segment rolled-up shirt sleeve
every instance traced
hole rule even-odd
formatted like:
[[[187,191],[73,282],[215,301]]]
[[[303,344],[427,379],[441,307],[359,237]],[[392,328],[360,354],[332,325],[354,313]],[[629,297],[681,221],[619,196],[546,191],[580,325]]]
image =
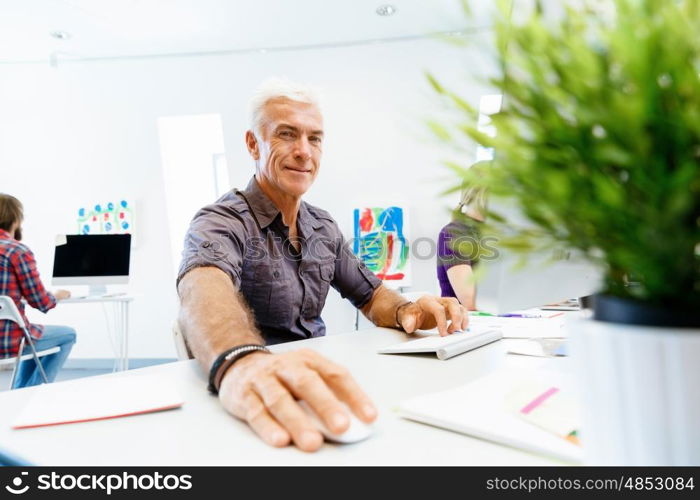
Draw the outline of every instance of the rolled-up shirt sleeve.
[[[372,296],[375,289],[382,283],[351,250],[349,244],[341,235],[339,240],[340,245],[335,264],[335,273],[331,285],[340,293],[343,298],[347,298],[357,309],[361,308],[368,303]]]
[[[177,285],[187,272],[198,267],[217,267],[229,275],[235,287],[240,289],[242,263],[245,250],[246,229],[236,210],[221,204],[206,206],[195,215],[185,236],[182,258],[178,274]]]
[[[437,263],[446,270],[459,265],[465,265],[474,266],[474,256],[469,254],[465,254],[461,245],[471,245],[471,253],[475,254],[475,249],[478,249],[479,235],[477,230],[467,226],[452,223],[442,229],[438,236]]]

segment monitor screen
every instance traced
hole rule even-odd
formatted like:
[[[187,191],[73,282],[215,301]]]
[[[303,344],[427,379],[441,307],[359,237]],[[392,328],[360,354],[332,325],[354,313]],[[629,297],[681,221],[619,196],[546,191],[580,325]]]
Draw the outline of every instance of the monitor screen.
[[[67,235],[65,244],[56,246],[53,271],[53,278],[97,277],[116,276],[129,276],[131,234],[113,234],[111,235]]]

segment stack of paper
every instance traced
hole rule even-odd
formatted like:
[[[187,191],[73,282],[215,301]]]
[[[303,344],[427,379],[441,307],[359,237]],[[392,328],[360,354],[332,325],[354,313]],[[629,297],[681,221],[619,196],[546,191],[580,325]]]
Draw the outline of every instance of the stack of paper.
[[[509,396],[514,389],[525,381],[535,377],[532,372],[509,370],[494,373],[461,387],[418,397],[401,402],[397,411],[402,417],[449,430],[493,442],[545,455],[569,462],[580,462],[582,458],[582,451],[580,447],[523,419],[512,411]],[[547,382],[552,385],[569,389],[570,385],[559,373],[543,373],[538,375],[537,382]]]
[[[12,428],[17,429],[92,421],[140,414],[171,409],[182,406],[183,400],[176,389],[172,380],[160,375],[122,375],[118,376],[94,377],[40,386],[24,408],[13,421]]]
[[[526,381],[517,385],[506,397],[506,403],[513,414],[551,433],[580,447],[579,433],[580,427],[580,411],[577,401],[572,397],[572,393],[549,383]]]
[[[520,355],[540,357],[568,356],[568,348],[566,339],[550,338],[532,338],[530,339],[507,339],[507,345],[508,353]]]
[[[486,316],[470,316],[469,321],[470,327],[492,328],[501,330],[503,334],[503,338],[565,338],[564,317],[560,316],[549,318],[530,318],[508,317]]]

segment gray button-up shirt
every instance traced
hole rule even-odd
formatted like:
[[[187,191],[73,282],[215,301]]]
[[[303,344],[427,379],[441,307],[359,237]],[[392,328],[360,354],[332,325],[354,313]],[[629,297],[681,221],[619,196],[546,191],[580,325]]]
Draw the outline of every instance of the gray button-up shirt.
[[[195,216],[186,235],[183,256],[178,275],[178,282],[192,267],[215,266],[227,273],[254,313],[256,323],[268,344],[278,343],[325,335],[325,325],[320,317],[330,285],[339,291],[342,297],[348,298],[357,309],[365,305],[381,282],[351,251],[337,224],[327,212],[302,201],[297,218],[298,234],[302,251],[297,252],[288,240],[288,228],[283,224],[281,213],[260,188],[254,177],[244,191],[233,190],[212,204],[201,209]]]

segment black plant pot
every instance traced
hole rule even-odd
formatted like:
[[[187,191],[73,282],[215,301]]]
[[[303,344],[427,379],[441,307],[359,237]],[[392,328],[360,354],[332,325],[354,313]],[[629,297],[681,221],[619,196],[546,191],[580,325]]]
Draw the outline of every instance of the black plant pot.
[[[700,304],[696,310],[691,310],[660,306],[643,302],[606,295],[598,294],[593,297],[594,319],[600,321],[625,324],[674,328],[700,328]]]

